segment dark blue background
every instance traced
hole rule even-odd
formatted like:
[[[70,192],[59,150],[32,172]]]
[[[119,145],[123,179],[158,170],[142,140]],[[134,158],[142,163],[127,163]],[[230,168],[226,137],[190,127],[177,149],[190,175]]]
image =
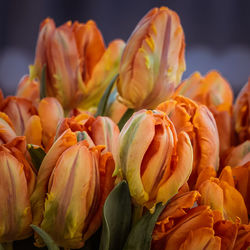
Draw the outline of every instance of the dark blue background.
[[[186,37],[186,54],[187,70],[184,75],[184,79],[196,70],[200,70],[203,74],[212,69],[217,69],[227,78],[237,92],[247,80],[250,73],[250,1],[246,0],[237,1],[235,0],[211,0],[207,1],[193,0],[172,0],[168,1],[146,0],[109,0],[73,0],[69,1],[63,0],[12,0],[8,1],[0,0],[0,86],[4,91],[5,94],[14,94],[17,83],[22,75],[28,72],[28,65],[33,63],[36,41],[40,22],[48,16],[54,18],[57,25],[60,25],[68,20],[85,22],[89,19],[94,19],[102,32],[106,43],[116,38],[127,39],[137,23],[147,11],[156,6],[160,6],[165,5],[179,13]]]

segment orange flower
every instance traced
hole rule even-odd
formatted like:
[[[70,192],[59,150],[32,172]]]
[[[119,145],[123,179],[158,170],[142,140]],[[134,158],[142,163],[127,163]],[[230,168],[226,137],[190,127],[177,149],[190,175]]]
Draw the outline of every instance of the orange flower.
[[[208,205],[214,210],[220,211],[224,218],[235,222],[239,217],[242,223],[248,224],[248,218],[247,209],[243,198],[240,192],[232,186],[227,182],[216,178],[210,178],[210,180],[207,180],[200,185],[198,190],[201,194],[200,204],[204,205]]]
[[[12,242],[13,241],[28,238],[32,233],[30,226],[32,219],[30,201],[30,196],[33,191],[35,182],[35,174],[26,160],[22,152],[17,146],[24,143],[24,137],[15,139],[9,144],[5,144],[4,146],[0,146],[0,160],[1,164],[0,171],[0,195],[1,199],[0,206],[0,243]]]
[[[53,19],[46,18],[41,25],[37,44],[35,64],[31,69],[31,78],[37,77],[41,79],[42,66],[46,65],[46,91],[47,95],[55,97],[59,100],[66,111],[76,107],[80,102],[82,107],[89,108],[97,104],[109,82],[117,73],[122,50],[124,46],[124,42],[120,40],[112,41],[106,51],[102,36],[94,21],[89,21],[85,24],[68,22],[56,28]]]
[[[31,80],[30,81],[30,77],[28,75],[24,75],[26,76],[23,76],[18,85],[17,91],[16,92],[16,96],[19,97],[25,98],[31,101],[35,107],[37,107],[40,99],[40,88],[39,84],[35,79]]]
[[[27,124],[30,117],[37,114],[37,109],[33,106],[32,102],[27,99],[19,97],[10,96],[5,99],[0,107],[1,111],[8,115],[8,116],[12,123],[15,131],[18,136],[21,136],[25,134]]]
[[[50,235],[59,246],[67,248],[79,248],[83,246],[85,241],[98,229],[101,223],[102,215],[102,209],[106,198],[113,187],[113,183],[112,174],[114,170],[114,162],[111,153],[101,154],[102,146],[89,148],[86,141],[77,142],[77,134],[68,129],[56,140],[46,155],[39,170],[35,190],[31,198],[33,217],[33,224],[40,226]],[[36,236],[36,246],[42,246],[41,239]],[[46,192],[48,194],[45,200]]]
[[[117,88],[119,95],[119,100],[128,107],[136,109],[147,108],[155,108],[160,102],[164,101],[173,94],[175,86],[180,82],[182,74],[185,69],[184,50],[185,48],[184,35],[178,15],[173,11],[165,7],[153,9],[146,14],[137,25],[130,37],[123,53],[119,73],[119,78],[117,84]]]
[[[135,113],[125,125],[120,133],[118,150],[116,160],[116,169],[115,174],[126,179],[128,183],[131,195],[135,203],[139,205],[154,209],[155,204],[161,202],[165,203],[173,196],[177,193],[179,188],[187,181],[192,169],[193,157],[193,150],[189,138],[185,132],[179,133],[178,139],[174,127],[170,120],[163,112],[157,111],[152,111],[142,110]]]
[[[237,138],[240,144],[246,140],[250,139],[250,79],[249,77],[248,83],[246,83],[244,87],[241,90],[236,99],[236,101],[234,107],[234,127],[237,134]]]
[[[155,227],[152,238],[152,250],[161,249],[195,249],[193,250],[202,249],[220,249],[221,239],[215,235],[213,228],[214,219],[212,210],[205,206],[200,206],[192,208],[200,195],[197,191],[191,191],[177,196],[173,198],[163,211],[158,220]]]
[[[194,157],[192,174],[189,179],[189,183],[191,187],[195,184],[197,177],[203,169],[209,167],[213,167],[217,172],[219,165],[219,140],[218,133],[215,120],[214,120],[213,116],[206,106],[197,104],[189,98],[181,96],[177,96],[173,99],[165,102],[159,105],[157,109],[162,111],[166,113],[169,117],[173,123],[176,129],[177,133],[184,131],[187,133],[190,138],[194,151]]]
[[[230,84],[216,71],[211,71],[202,77],[199,72],[196,72],[187,79],[181,83],[175,91],[175,95],[182,95],[190,98],[198,103],[206,105],[210,110],[214,116],[217,125],[220,141],[220,154],[224,154],[225,151],[229,148],[231,144],[232,126],[232,115],[233,93]]]
[[[64,118],[64,114],[63,109],[61,105],[56,98],[50,97],[46,97],[41,100],[38,107],[38,113],[40,118],[42,129],[42,139],[43,145],[47,148],[49,148],[53,142],[56,135],[57,128],[59,124],[60,121]]]
[[[17,136],[15,132],[14,126],[13,125],[7,114],[0,112],[0,145],[3,144],[10,142],[13,139]]]

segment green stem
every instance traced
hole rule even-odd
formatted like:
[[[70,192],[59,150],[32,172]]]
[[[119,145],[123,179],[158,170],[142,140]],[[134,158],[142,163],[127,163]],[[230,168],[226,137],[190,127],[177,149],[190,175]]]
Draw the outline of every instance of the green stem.
[[[0,250],[13,250],[13,242],[10,242],[6,243],[1,243],[0,246]]]
[[[127,111],[125,113],[122,117],[118,124],[119,129],[121,130],[125,124],[127,122],[134,112],[134,109],[127,109]]]
[[[132,222],[132,226],[134,226],[139,220],[142,216],[143,212],[143,206],[138,205],[134,205],[133,208],[133,213]]]

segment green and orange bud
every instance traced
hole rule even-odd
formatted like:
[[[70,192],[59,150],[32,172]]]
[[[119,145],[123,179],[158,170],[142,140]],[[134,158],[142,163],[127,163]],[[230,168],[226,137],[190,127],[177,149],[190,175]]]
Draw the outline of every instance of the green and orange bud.
[[[38,107],[38,113],[40,118],[42,130],[42,141],[44,146],[46,147],[50,147],[53,142],[56,135],[57,129],[59,123],[64,117],[64,112],[62,107],[60,103],[56,98],[50,97],[46,97],[41,100]]]
[[[223,160],[223,166],[229,166],[234,167],[241,166],[250,161],[250,140],[247,140],[235,147],[233,147],[229,150]]]
[[[7,114],[13,125],[15,132],[18,136],[21,136],[25,134],[27,124],[31,116],[36,115],[37,111],[35,107],[30,100],[24,98],[12,96],[6,98],[3,102],[1,107],[1,111]]]
[[[111,152],[114,156],[117,149],[119,133],[120,133],[118,126],[109,118],[107,117],[98,116],[92,124],[91,127],[90,135],[95,145],[104,145],[106,148],[102,151],[105,152]]]
[[[19,97],[25,98],[31,101],[35,107],[37,107],[40,99],[40,89],[39,82],[36,80],[35,79],[31,80],[30,77],[31,76],[26,75],[24,76],[23,76],[18,85],[16,93],[16,96]]]
[[[220,141],[220,153],[223,154],[231,146],[232,126],[232,116],[233,94],[230,84],[221,76],[219,72],[215,71],[211,71],[204,76],[205,77],[201,76],[199,72],[196,72],[187,79],[180,84],[176,90],[174,96],[182,95],[191,99],[199,103],[207,106],[212,113],[215,119],[217,125]]]
[[[28,238],[32,233],[30,226],[32,219],[30,200],[30,196],[33,191],[35,182],[35,174],[26,160],[22,152],[14,145],[20,143],[16,141],[8,145],[0,146],[0,160],[1,164],[0,169],[0,195],[1,199],[0,206],[0,243],[9,243],[13,241]],[[24,137],[19,139],[23,141]]]
[[[176,86],[180,83],[182,75],[185,69],[184,49],[185,51],[184,33],[178,15],[173,11],[165,7],[155,8],[148,12],[137,25],[130,37],[123,53],[119,73],[119,78],[117,84],[117,88],[119,95],[119,100],[128,107],[133,109],[150,108],[154,108],[160,103],[164,101],[172,95]]]
[[[117,75],[120,63],[122,53],[125,46],[124,41],[118,39],[111,42],[108,47],[105,51],[100,59],[96,64],[93,69],[89,77],[88,81],[83,79],[83,83],[81,85],[83,94],[82,101],[78,106],[84,109],[88,109],[92,107],[97,107],[98,104],[105,90],[114,77]]]
[[[237,97],[235,102],[233,116],[234,114],[234,128],[237,135],[238,142],[241,143],[245,141],[250,139],[250,114],[249,116],[250,108],[250,77],[247,84],[243,87]]]
[[[163,112],[157,111],[152,111],[142,110],[135,113],[125,125],[120,133],[118,150],[116,160],[116,170],[114,174],[127,180],[132,198],[137,205],[144,206],[150,209],[154,209],[156,203],[161,202],[165,203],[178,192],[179,188],[187,181],[192,170],[193,158],[193,150],[188,136],[185,132],[181,132],[177,137],[175,129],[171,121]]]
[[[101,157],[99,147],[89,149],[83,141],[71,147],[60,156],[53,171],[48,184],[48,197],[45,203],[45,207],[44,218],[41,224],[42,228],[51,235],[55,242],[60,246],[67,248],[79,248],[83,246],[86,239],[90,237],[99,227],[101,223],[102,206],[104,205],[99,203],[102,199],[103,195],[107,196],[107,192],[102,193],[100,177],[100,165]],[[112,173],[113,167],[109,173],[110,180]],[[103,166],[106,173],[107,169],[106,166]],[[107,166],[108,160],[104,162]]]
[[[169,117],[173,123],[178,134],[183,131],[187,133],[191,141],[193,148],[194,159],[193,162],[193,168],[191,177],[189,179],[189,183],[192,187],[196,181],[197,176],[199,175],[202,170],[208,167],[213,167],[217,171],[219,167],[219,138],[215,120],[211,113],[205,105],[199,105],[190,99],[186,97],[181,96],[177,96],[173,99],[165,102],[159,105],[157,109],[162,111],[166,113]]]

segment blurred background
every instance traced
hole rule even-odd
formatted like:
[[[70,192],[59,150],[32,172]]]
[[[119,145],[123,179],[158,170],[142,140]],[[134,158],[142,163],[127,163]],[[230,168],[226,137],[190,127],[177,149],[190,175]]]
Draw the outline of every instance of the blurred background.
[[[245,83],[250,75],[250,0],[244,0],[239,1],[233,0],[211,0],[207,1],[191,0],[171,0],[167,1],[147,0],[105,0],[93,0],[89,1],[85,0],[21,0],[0,0],[0,86],[3,90],[5,95],[14,94],[17,85],[20,79],[23,75],[28,73],[28,65],[32,64],[34,59],[36,43],[40,22],[48,16],[53,18],[58,26],[69,20],[78,20],[81,22],[85,22],[90,19],[94,19],[101,31],[107,45],[112,39],[121,38],[126,41],[137,23],[152,7],[164,5],[176,11],[180,17],[184,30],[186,38],[186,59],[187,69],[183,77],[184,79],[197,70],[204,74],[213,69],[217,69],[230,82],[236,94]]]

